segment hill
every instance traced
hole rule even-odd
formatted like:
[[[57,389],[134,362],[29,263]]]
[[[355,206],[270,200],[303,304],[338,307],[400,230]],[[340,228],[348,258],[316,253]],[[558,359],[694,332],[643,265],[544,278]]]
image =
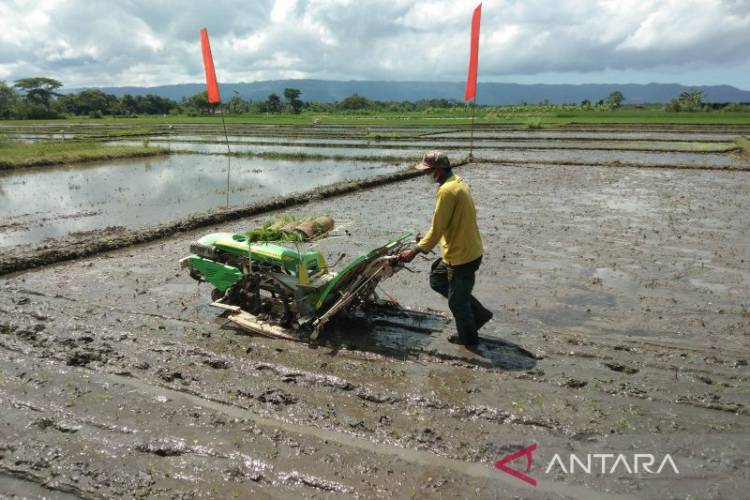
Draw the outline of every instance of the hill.
[[[710,86],[686,86],[678,84],[651,83],[645,84],[522,84],[485,82],[478,84],[477,95],[479,104],[498,105],[547,102],[559,104],[579,103],[585,99],[594,102],[606,98],[612,91],[619,90],[625,95],[625,104],[664,103],[689,89],[698,89],[704,92],[706,102],[750,102],[750,92],[726,85]],[[282,95],[286,87],[301,89],[303,100],[325,102],[337,101],[356,93],[371,99],[385,101],[415,101],[423,99],[463,99],[464,82],[337,81],[301,79],[297,80],[280,80],[221,84],[220,89],[224,100],[229,100],[236,91],[243,99],[264,100],[271,93]],[[98,87],[104,92],[118,96],[126,94],[136,95],[155,94],[177,100],[193,95],[206,89],[202,83],[157,86],[153,87]],[[68,89],[74,92],[82,89]]]

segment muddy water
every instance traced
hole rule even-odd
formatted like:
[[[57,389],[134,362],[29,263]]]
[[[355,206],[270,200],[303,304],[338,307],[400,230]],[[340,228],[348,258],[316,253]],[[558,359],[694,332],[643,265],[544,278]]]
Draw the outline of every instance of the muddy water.
[[[18,143],[28,144],[50,140],[55,140],[46,136],[34,135],[11,135],[7,137],[11,142]]]
[[[594,132],[585,132],[573,130],[542,130],[534,131],[522,130],[512,131],[505,130],[501,131],[478,131],[474,133],[474,137],[484,139],[517,137],[522,138],[538,138],[568,140],[585,140],[589,139],[598,140],[618,139],[623,140],[671,140],[682,141],[686,140],[693,141],[730,141],[742,134],[731,132],[669,132],[665,131],[635,132],[610,131]],[[461,138],[467,141],[471,136],[467,130],[463,132],[451,132],[434,134],[438,137]]]
[[[636,151],[562,149],[558,150],[529,149],[525,150],[511,150],[482,148],[475,150],[475,156],[483,160],[492,160],[500,162],[541,162],[545,163],[570,162],[587,164],[619,162],[629,164],[639,164],[670,167],[683,165],[736,168],[748,167],[747,160],[737,155],[716,153]],[[336,146],[330,147],[234,144],[230,145],[231,151],[239,153],[297,153],[338,157],[393,157],[411,160],[419,158],[430,145],[426,143],[422,146],[384,148],[373,142],[371,146],[355,145],[348,147]],[[149,143],[177,151],[191,151],[205,153],[226,153],[226,145],[218,143],[200,143],[155,141]],[[469,153],[469,149],[464,142],[459,148],[449,150],[453,157],[466,157]],[[118,144],[126,144],[139,145],[137,141],[123,141]]]
[[[474,148],[512,148],[535,149],[554,148],[575,150],[576,149],[647,150],[658,151],[662,150],[673,151],[696,151],[703,152],[720,151],[737,147],[735,142],[710,142],[706,143],[685,141],[595,141],[558,139],[514,141],[510,140],[501,141],[491,140],[475,140]],[[461,146],[465,147],[466,141],[457,141],[449,140],[444,142],[432,143],[432,147],[455,146]]]
[[[369,127],[350,128],[344,127],[304,128],[250,126],[247,130],[239,126],[232,126],[229,137],[230,141],[247,142],[259,141],[284,143],[319,142],[331,143],[381,141],[396,138],[443,143],[452,139],[467,141],[472,137],[468,130],[458,131],[412,128],[401,128],[397,129]],[[658,142],[679,141],[708,142],[725,141],[730,142],[738,136],[747,135],[747,131],[716,132],[708,131],[696,131],[674,132],[662,130],[630,132],[617,130],[583,131],[572,129],[538,130],[514,130],[505,128],[479,130],[473,134],[476,141],[532,141],[537,140],[574,141],[653,141]],[[66,127],[63,132],[57,129],[47,130],[31,128],[27,131],[13,130],[8,132],[8,137],[34,142],[45,140],[57,140],[89,135],[102,136],[108,133],[107,127],[72,128]],[[194,127],[177,125],[170,129],[165,127],[153,129],[155,139],[170,137],[176,140],[221,142],[225,140],[221,130],[214,127]],[[116,127],[113,131],[123,130]]]
[[[65,140],[78,137],[78,135],[73,133],[65,133],[57,132],[59,133],[39,134],[9,134],[8,138],[15,141],[28,143],[57,140]]]
[[[323,161],[286,161],[195,155],[173,155],[167,158],[130,160],[80,167],[55,168],[0,174],[0,211],[3,215],[0,225],[0,247],[39,242],[47,238],[63,236],[72,232],[90,231],[111,226],[141,228],[211,210],[224,205],[243,205],[260,202],[281,195],[302,191],[348,179],[361,179],[395,171],[403,167],[393,164]]]
[[[335,146],[331,147],[325,147],[281,145],[230,144],[230,151],[236,153],[285,153],[292,154],[299,153],[329,156],[360,157],[368,156],[379,157],[418,158],[424,153],[424,148],[380,148],[376,147],[370,148],[357,144],[350,147]],[[149,145],[167,147],[174,151],[186,151],[206,153],[217,153],[222,154],[227,152],[226,144],[216,143],[207,143],[171,142],[160,140],[152,140]],[[142,142],[132,141],[118,141],[107,144],[142,145]]]
[[[364,139],[348,138],[343,138],[337,135],[324,136],[300,137],[293,136],[229,135],[228,138],[231,143],[239,142],[254,143],[260,142],[267,143],[292,144],[301,143],[349,144],[366,144],[370,142]],[[175,142],[207,141],[220,143],[226,141],[225,137],[213,135],[174,135],[169,137],[159,136],[155,137],[156,140],[171,140]]]
[[[498,140],[488,138],[475,140],[474,148],[512,148],[533,149],[538,148],[593,149],[626,149],[682,151],[720,151],[737,147],[736,143],[715,141],[711,142],[671,141],[622,141],[562,139],[526,140]],[[335,137],[274,137],[252,136],[229,136],[228,138],[232,145],[256,144],[260,146],[269,144],[310,146],[321,145],[338,145],[344,147],[372,147],[415,148],[427,149],[436,148],[466,148],[467,139],[454,140],[441,138],[440,142],[429,136],[419,139],[385,140],[343,138]],[[224,144],[224,138],[209,136],[176,135],[171,137],[157,136],[152,139],[163,145],[164,143],[203,142]]]

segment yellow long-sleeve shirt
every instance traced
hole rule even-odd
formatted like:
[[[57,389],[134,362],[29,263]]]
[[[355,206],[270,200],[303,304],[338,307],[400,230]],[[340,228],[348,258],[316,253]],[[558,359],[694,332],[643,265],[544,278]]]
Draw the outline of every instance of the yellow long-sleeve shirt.
[[[432,220],[431,228],[418,244],[419,249],[424,252],[429,252],[439,241],[441,245],[442,258],[448,265],[455,266],[473,261],[483,255],[483,247],[477,224],[475,206],[468,186],[458,175],[451,175],[438,189],[436,195],[436,205]]]

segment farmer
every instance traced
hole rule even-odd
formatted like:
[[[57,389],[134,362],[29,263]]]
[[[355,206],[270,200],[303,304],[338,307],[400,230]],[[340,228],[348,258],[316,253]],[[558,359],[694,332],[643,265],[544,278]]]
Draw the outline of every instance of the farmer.
[[[459,177],[453,173],[448,157],[440,151],[429,151],[424,156],[422,162],[415,167],[439,185],[436,195],[436,204],[431,227],[425,236],[413,247],[402,251],[399,255],[399,260],[410,263],[419,252],[428,253],[440,241],[442,257],[434,261],[431,267],[430,280],[431,288],[447,298],[449,307],[454,317],[458,335],[449,336],[449,342],[472,347],[478,343],[478,330],[492,318],[493,314],[482,305],[471,293],[475,280],[475,274],[481,263],[483,252],[483,247],[477,224],[475,207],[468,185]]]

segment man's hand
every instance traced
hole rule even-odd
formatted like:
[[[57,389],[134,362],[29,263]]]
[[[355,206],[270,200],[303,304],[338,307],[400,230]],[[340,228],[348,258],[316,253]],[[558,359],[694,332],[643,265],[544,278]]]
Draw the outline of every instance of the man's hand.
[[[398,261],[406,263],[411,262],[420,251],[419,247],[415,245],[410,248],[402,251],[398,254]]]

